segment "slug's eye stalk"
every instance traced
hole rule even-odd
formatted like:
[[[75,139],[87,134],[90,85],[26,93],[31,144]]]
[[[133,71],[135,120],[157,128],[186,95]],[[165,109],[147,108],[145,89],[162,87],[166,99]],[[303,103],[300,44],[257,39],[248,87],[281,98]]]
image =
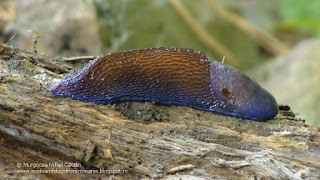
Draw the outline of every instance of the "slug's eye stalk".
[[[212,90],[216,95],[216,97],[221,97],[219,100],[223,102],[225,108],[221,110],[224,114],[259,121],[263,121],[271,119],[277,115],[279,109],[276,101],[272,95],[248,77],[239,71],[231,67],[223,65],[217,62],[212,62],[216,64],[211,67],[211,83],[213,88]],[[224,111],[226,108],[227,112]]]

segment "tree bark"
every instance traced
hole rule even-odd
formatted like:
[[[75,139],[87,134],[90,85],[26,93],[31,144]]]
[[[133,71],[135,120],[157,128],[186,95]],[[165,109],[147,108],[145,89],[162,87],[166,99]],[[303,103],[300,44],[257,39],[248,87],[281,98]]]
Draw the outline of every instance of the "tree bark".
[[[279,114],[273,119],[266,122],[258,122],[214,114],[180,106],[162,106],[148,102],[126,102],[109,105],[99,105],[92,103],[86,103],[68,98],[57,97],[51,94],[50,87],[66,73],[74,69],[85,62],[72,63],[63,61],[59,58],[31,53],[1,44],[0,53],[0,177],[8,178],[70,179],[68,178],[80,179],[113,177],[117,179],[166,178],[243,179],[313,179],[320,178],[320,129],[306,125],[301,119],[295,117],[289,109],[280,110]]]

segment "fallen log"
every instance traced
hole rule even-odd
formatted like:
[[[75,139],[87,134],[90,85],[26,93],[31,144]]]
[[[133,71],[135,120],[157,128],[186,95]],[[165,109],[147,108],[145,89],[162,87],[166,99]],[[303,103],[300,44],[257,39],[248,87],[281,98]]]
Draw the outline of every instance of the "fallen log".
[[[259,122],[224,116],[180,106],[162,106],[148,102],[125,102],[108,105],[99,105],[92,103],[86,103],[68,98],[55,97],[48,89],[66,73],[80,66],[82,62],[63,61],[62,58],[45,56],[25,51],[1,44],[0,51],[0,176],[7,178],[22,178],[57,179],[72,178],[80,179],[113,177],[118,179],[167,178],[242,179],[313,179],[320,178],[320,129],[309,126],[300,119],[287,107],[283,106],[275,118],[266,122]]]

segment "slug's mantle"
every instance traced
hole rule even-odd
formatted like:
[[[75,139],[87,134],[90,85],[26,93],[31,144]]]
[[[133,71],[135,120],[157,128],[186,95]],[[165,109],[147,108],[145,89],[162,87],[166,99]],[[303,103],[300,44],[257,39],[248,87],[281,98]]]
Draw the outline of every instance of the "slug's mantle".
[[[167,47],[160,47],[158,48],[152,48],[113,53],[96,59],[84,67],[67,74],[64,78],[51,89],[52,93],[57,96],[68,97],[86,102],[93,102],[99,104],[107,104],[122,101],[152,101],[162,105],[175,105],[186,106],[201,110],[209,111],[225,115],[260,121],[264,121],[272,118],[276,116],[279,108],[273,96],[259,85],[238,70],[231,67],[215,61],[211,61],[202,53],[191,49]]]

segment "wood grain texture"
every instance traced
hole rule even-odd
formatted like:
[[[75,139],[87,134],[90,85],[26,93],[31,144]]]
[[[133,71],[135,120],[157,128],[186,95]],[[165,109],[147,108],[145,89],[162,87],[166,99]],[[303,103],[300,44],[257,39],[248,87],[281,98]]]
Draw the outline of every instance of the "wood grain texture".
[[[59,78],[58,72],[67,72],[71,65],[62,63],[56,59],[24,52],[1,45],[0,53],[0,176],[6,178],[71,179],[108,178],[112,175],[106,173],[98,174],[80,173],[58,174],[18,174],[17,170],[41,169],[39,168],[25,167],[17,168],[17,163],[60,163],[65,162],[80,163],[82,167],[72,168],[57,168],[61,169],[78,170],[100,169],[113,170],[128,170],[128,173],[112,174],[116,179],[164,178],[177,177],[181,178],[236,179],[262,178],[267,179],[318,179],[320,172],[320,129],[311,127],[283,110],[272,120],[265,122],[257,122],[228,117],[179,106],[158,106],[152,103],[132,102],[125,102],[112,105],[99,105],[92,103],[86,103],[67,98],[56,98],[49,91],[53,78]]]

